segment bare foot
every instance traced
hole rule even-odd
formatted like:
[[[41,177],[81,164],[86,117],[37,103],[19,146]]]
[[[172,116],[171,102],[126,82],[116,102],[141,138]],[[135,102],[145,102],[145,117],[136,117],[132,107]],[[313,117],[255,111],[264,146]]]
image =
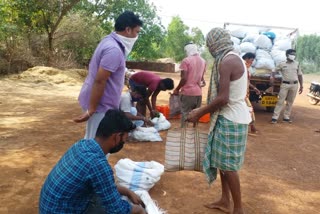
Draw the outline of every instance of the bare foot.
[[[242,208],[237,208],[239,209],[234,209],[233,212],[233,214],[245,214],[245,213]]]
[[[216,202],[208,204],[203,205],[207,208],[212,209],[218,209],[226,213],[230,213],[231,209],[230,211],[230,204],[225,202],[219,201]]]
[[[258,131],[253,124],[252,126],[251,124],[251,133],[253,134],[257,134],[258,132]]]

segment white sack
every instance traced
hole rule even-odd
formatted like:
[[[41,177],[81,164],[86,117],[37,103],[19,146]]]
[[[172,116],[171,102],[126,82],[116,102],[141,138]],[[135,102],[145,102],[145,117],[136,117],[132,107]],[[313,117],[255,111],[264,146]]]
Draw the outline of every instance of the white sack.
[[[231,36],[231,40],[233,41],[233,44],[239,45],[241,41],[240,40],[239,38]]]
[[[247,42],[254,43],[254,42],[259,36],[259,34],[255,34],[249,33],[249,35],[248,33],[242,41],[243,42]]]
[[[156,161],[140,162],[135,162],[127,158],[123,159],[120,159],[115,166],[115,172],[118,184],[122,186],[126,187],[133,191],[140,190],[144,190],[148,191],[160,180],[160,176],[164,173],[164,166]]]
[[[275,67],[275,63],[272,58],[269,52],[266,51],[261,49],[258,49],[256,52],[256,58],[255,68],[266,69],[273,70]]]
[[[272,47],[272,43],[270,39],[265,35],[259,35],[254,42],[254,45],[258,48],[266,50],[271,50]]]
[[[253,43],[248,42],[244,42],[240,44],[240,48],[242,53],[246,53],[250,52],[255,54],[256,52],[256,48]]]
[[[291,42],[290,38],[286,37],[281,37],[283,38],[276,39],[274,43],[274,48],[277,49],[284,51],[285,51],[292,48],[291,43]]]
[[[285,51],[277,49],[272,49],[271,54],[272,57],[274,61],[276,66],[277,66],[282,62],[286,61],[286,58]]]
[[[241,39],[243,39],[246,35],[246,30],[242,28],[238,28],[240,29],[233,30],[230,32],[231,36]]]
[[[241,54],[241,50],[240,45],[234,44],[233,45],[234,50],[233,51],[240,55]]]

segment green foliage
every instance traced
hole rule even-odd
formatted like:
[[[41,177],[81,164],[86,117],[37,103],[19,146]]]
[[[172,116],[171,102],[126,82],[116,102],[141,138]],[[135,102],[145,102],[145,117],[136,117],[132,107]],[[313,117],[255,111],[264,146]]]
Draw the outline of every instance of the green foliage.
[[[195,27],[197,28],[192,28],[191,33],[192,40],[194,43],[198,45],[198,47],[203,47],[205,44],[205,38],[202,32],[199,28]]]
[[[211,71],[213,66],[214,60],[214,59],[208,49],[209,48],[204,48],[204,50],[201,54],[202,58],[204,58],[206,60],[207,64],[207,70],[210,70]]]
[[[300,63],[301,67],[302,70],[304,74],[317,73],[319,73],[320,72],[319,67],[320,66],[317,66],[314,62],[310,62],[310,61],[305,60]]]
[[[125,0],[117,0],[103,1],[95,0],[93,1],[84,1],[75,8],[78,10],[85,10],[88,14],[88,11],[96,13],[96,19],[100,21],[101,28],[105,30],[106,33],[109,33],[115,29],[113,29],[114,21],[118,16],[126,10],[132,11],[136,14],[138,14],[143,22],[143,27],[138,40],[134,46],[129,58],[134,59],[155,59],[162,55],[159,53],[160,45],[165,33],[164,28],[161,24],[160,19],[157,15],[155,6],[151,4],[146,0],[133,0],[129,1]]]
[[[177,61],[181,61],[186,56],[185,54],[184,47],[187,43],[192,42],[196,44],[200,48],[198,49],[203,49],[203,47],[205,43],[205,39],[203,34],[199,28],[193,28],[190,30],[188,26],[184,24],[180,17],[176,16],[177,17],[173,17],[168,27],[168,31],[166,36],[162,45],[166,55],[171,58],[175,59]]]
[[[0,57],[5,56],[8,62],[21,56],[27,56],[31,59],[38,59],[42,64],[44,59],[54,58],[54,61],[62,60],[75,60],[80,64],[86,63],[91,57],[96,46],[103,37],[114,30],[114,21],[117,16],[126,10],[130,10],[139,15],[144,24],[139,37],[129,57],[135,60],[153,60],[158,58],[171,57],[178,61],[185,57],[184,46],[187,42],[194,41],[200,48],[204,46],[204,36],[199,28],[195,28],[191,29],[183,23],[179,17],[174,17],[167,30],[162,25],[155,6],[147,0],[133,0],[129,1],[125,0],[69,0],[0,0]]]
[[[185,56],[184,47],[188,42],[192,41],[192,37],[188,34],[189,27],[185,25],[179,16],[175,16],[177,17],[173,17],[171,22],[168,27],[168,31],[167,35],[165,39],[165,48],[167,56],[172,58],[176,60],[177,61],[181,61]]]
[[[297,46],[297,57],[302,64],[302,68],[305,74],[306,73],[313,73],[319,70],[320,66],[320,37],[316,35],[306,35],[299,38],[298,37]]]
[[[98,43],[105,34],[104,30],[99,26],[99,22],[95,19],[88,16],[79,12],[77,13],[72,13],[65,17],[57,31],[55,36],[56,40],[55,48],[58,50],[62,50],[62,54],[66,56],[63,57],[73,56],[77,63],[82,64],[87,64]]]

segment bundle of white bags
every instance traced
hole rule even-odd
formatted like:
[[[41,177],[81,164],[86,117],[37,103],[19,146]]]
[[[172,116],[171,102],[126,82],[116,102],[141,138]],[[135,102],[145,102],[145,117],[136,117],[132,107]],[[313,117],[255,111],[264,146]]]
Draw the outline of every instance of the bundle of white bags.
[[[155,183],[159,181],[161,176],[164,172],[164,166],[156,161],[142,162],[135,162],[127,158],[119,160],[115,166],[115,172],[117,181],[119,185],[126,187],[135,192],[139,196],[146,206],[146,210],[148,214],[165,214],[166,212],[157,206],[156,202],[151,198],[148,192],[155,184]]]
[[[254,69],[251,71],[255,72],[255,69],[259,69],[274,70],[277,65],[286,60],[285,50],[292,48],[291,42],[291,38],[287,36],[282,32],[277,33],[274,42],[261,32],[269,32],[270,29],[248,28],[243,27],[235,30],[231,31],[231,38],[234,43],[234,48],[241,56],[248,52],[256,53],[256,58],[252,66]]]

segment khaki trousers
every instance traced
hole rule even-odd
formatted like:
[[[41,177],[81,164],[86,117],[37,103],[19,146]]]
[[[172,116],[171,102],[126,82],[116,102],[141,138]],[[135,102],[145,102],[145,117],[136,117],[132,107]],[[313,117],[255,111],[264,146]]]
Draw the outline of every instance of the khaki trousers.
[[[290,119],[291,112],[293,103],[295,99],[298,89],[298,84],[288,84],[282,83],[280,87],[280,91],[278,97],[278,99],[272,118],[273,119],[279,120],[278,119],[283,108],[284,102],[285,100],[286,102],[283,117],[283,119]]]

